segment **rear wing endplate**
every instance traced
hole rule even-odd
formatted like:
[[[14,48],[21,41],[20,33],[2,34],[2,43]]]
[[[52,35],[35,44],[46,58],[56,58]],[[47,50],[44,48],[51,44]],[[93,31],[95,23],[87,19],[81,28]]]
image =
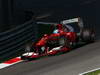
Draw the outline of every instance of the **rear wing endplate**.
[[[76,18],[65,20],[61,21],[61,24],[66,24],[75,23],[79,23],[77,25],[81,28],[85,27],[84,26],[83,21],[79,16],[78,18]]]

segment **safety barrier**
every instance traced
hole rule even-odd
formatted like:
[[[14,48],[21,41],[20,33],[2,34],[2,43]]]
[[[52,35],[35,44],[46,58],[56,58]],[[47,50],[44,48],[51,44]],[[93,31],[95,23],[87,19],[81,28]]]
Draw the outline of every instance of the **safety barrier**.
[[[23,49],[24,51],[24,45],[28,42],[34,40],[36,37],[36,31],[37,33],[36,28],[36,24],[37,23],[33,22],[33,20],[31,20],[21,25],[16,26],[16,27],[5,32],[0,33],[0,60],[7,58],[17,53],[18,52],[22,51]]]

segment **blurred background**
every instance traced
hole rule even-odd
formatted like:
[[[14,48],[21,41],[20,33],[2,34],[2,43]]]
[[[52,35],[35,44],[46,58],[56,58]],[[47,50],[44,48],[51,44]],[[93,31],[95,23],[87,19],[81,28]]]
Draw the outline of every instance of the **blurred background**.
[[[47,21],[51,21],[51,22],[55,21],[58,22],[56,21],[61,21],[61,20],[79,16],[83,18],[85,22],[85,24],[90,25],[99,25],[100,9],[100,1],[98,0],[0,0],[0,30],[1,32],[6,30],[9,29],[10,29],[24,23],[25,22],[35,17],[39,17],[47,15],[49,16],[47,17],[39,20]]]

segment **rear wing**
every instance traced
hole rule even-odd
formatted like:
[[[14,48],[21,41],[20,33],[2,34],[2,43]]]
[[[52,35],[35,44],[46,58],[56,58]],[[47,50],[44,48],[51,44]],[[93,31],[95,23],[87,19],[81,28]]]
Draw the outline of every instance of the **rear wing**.
[[[66,24],[75,23],[79,23],[77,25],[81,28],[85,27],[84,26],[82,18],[78,17],[79,18],[75,18],[66,20],[61,21],[61,24]]]
[[[78,27],[81,29],[85,28],[84,27],[83,21],[82,18],[78,17],[79,18],[67,19],[69,20],[64,20],[59,23],[47,22],[37,22],[37,24],[42,24],[47,25],[48,24],[56,26],[58,24],[63,24],[64,25],[69,24],[70,25],[72,23],[77,23]]]
[[[46,22],[37,22],[37,24],[42,24],[47,25],[48,24],[53,25],[57,25],[58,23]]]

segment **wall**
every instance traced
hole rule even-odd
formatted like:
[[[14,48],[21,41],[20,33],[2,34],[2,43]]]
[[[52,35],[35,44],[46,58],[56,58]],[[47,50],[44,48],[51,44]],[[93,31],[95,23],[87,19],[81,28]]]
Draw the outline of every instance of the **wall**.
[[[3,27],[5,29],[7,29],[7,27],[5,27],[8,23],[8,10],[6,6],[8,4],[4,2],[5,0],[0,0],[0,31],[3,31]],[[8,1],[6,1],[6,2],[7,2]]]
[[[25,11],[29,11],[31,15],[35,15],[36,16],[37,14],[37,16],[44,13],[51,13],[52,15],[52,17],[49,17],[52,21],[54,17],[55,18],[54,20],[56,19],[58,22],[60,19],[73,17],[78,16],[80,16],[88,18],[92,19],[90,18],[95,18],[96,14],[96,6],[98,2],[97,1],[97,0],[92,3],[89,3],[89,1],[94,1],[92,0],[75,0],[77,1],[69,0],[28,0],[30,1],[24,0],[24,3],[23,0],[14,0],[14,8],[15,16],[18,18],[19,17],[15,15],[19,15],[20,15],[20,18],[19,19],[23,20],[22,19],[24,16],[23,22],[25,19],[25,15],[28,13]],[[33,14],[32,13],[33,11]]]
[[[53,20],[54,20],[57,19],[56,20],[59,18],[63,18],[63,16],[67,15],[71,15],[73,14],[69,14],[72,13],[74,10],[73,16],[74,14],[76,16],[74,13],[77,13],[75,11],[79,9],[76,8],[76,6],[75,7],[74,9],[72,6],[73,5],[74,7],[74,5],[77,5],[78,1],[74,2],[72,1],[74,0],[28,0],[30,1],[24,0],[24,3],[23,0],[14,0],[14,7],[15,11],[14,9],[15,14],[14,12],[16,19],[18,18],[23,21],[25,21],[26,16],[25,18],[25,15],[28,13],[25,11],[29,11],[31,15],[34,15],[36,16],[47,13],[52,14],[53,17],[53,18],[52,18],[51,16],[50,19]],[[15,15],[20,15],[20,19],[18,16]],[[56,19],[54,19],[53,19],[54,17]],[[24,19],[21,18],[23,18],[24,16]],[[33,11],[33,14],[32,13]]]
[[[21,24],[32,18],[31,16],[38,16],[42,14],[48,13],[52,15],[53,16],[48,17],[45,19],[43,20],[46,21],[60,21],[60,20],[69,18],[74,17],[81,16],[84,20],[86,25],[99,25],[99,20],[100,14],[98,13],[100,13],[99,9],[100,5],[99,6],[100,2],[99,0],[74,0],[76,1],[70,0],[23,0],[25,1],[21,0],[9,0],[9,2],[7,2],[8,0],[4,1],[6,0],[0,0],[1,1],[0,8],[1,12],[0,13],[0,22],[1,26],[5,28],[9,28],[17,26],[19,24]],[[89,1],[95,1],[91,3]],[[8,11],[8,7],[9,5],[9,9]]]

